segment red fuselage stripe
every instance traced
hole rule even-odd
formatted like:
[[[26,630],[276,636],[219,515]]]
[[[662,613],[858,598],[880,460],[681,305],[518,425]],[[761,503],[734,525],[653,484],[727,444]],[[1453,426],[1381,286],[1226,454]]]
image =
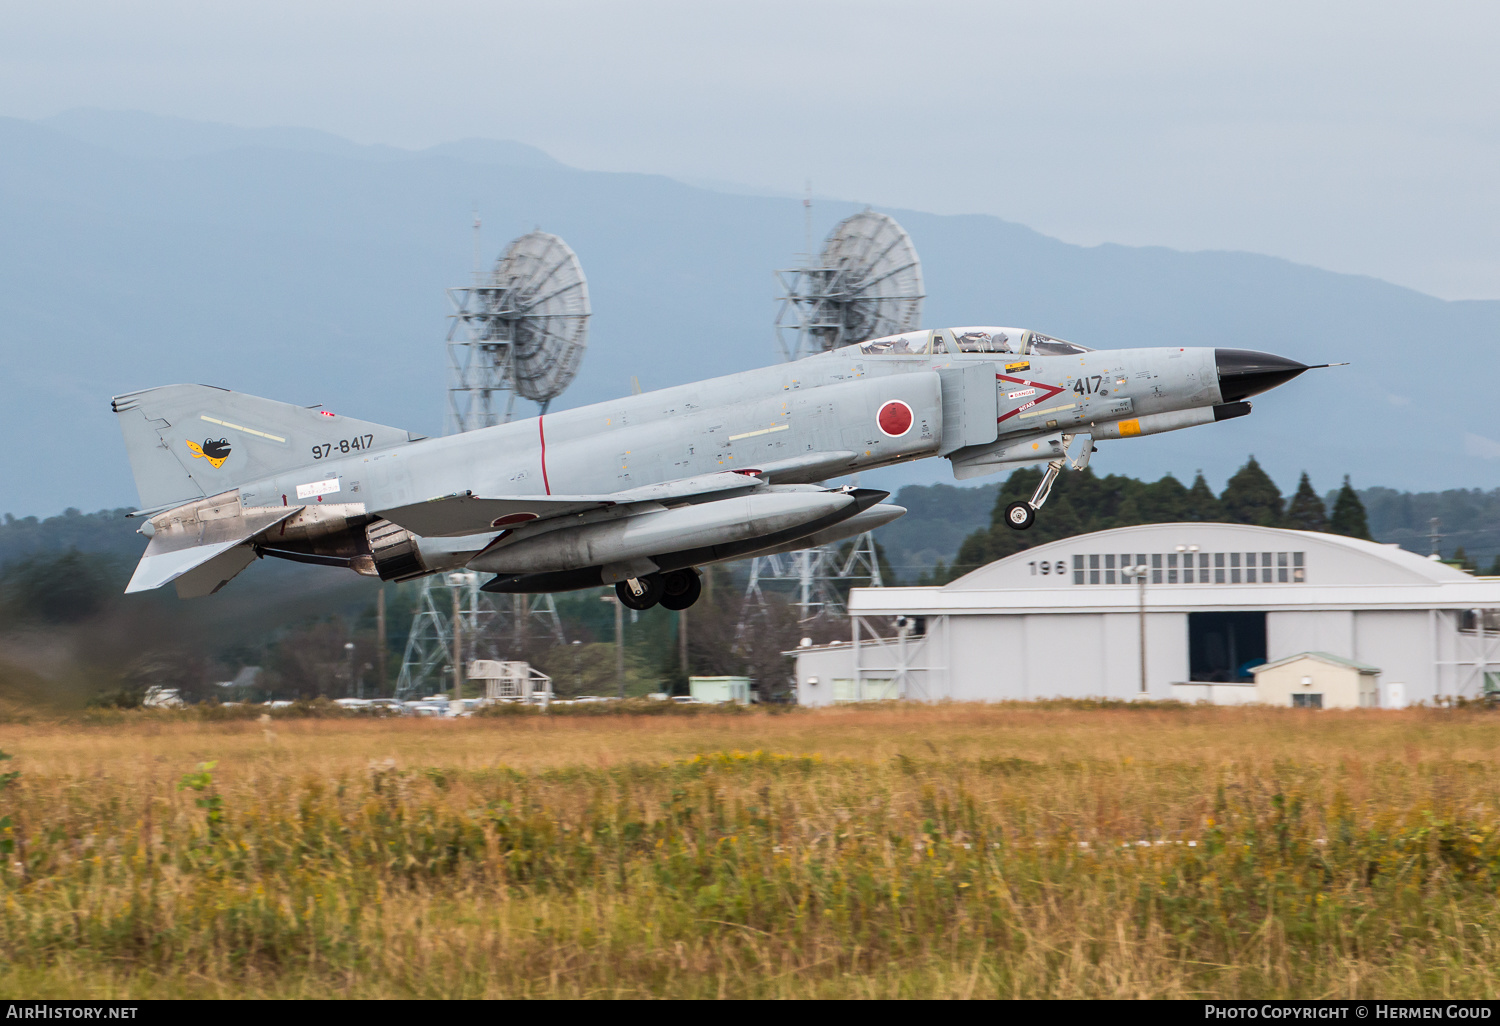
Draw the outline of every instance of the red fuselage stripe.
[[[541,454],[541,467],[544,485],[544,489],[547,495],[551,495],[546,465],[545,436],[543,424],[543,417],[539,416],[538,419]]]

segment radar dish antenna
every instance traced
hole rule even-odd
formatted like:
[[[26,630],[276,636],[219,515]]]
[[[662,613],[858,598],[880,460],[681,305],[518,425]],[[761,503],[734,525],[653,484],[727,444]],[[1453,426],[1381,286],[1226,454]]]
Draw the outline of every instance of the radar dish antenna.
[[[538,403],[542,414],[577,374],[586,345],[590,303],[586,280],[575,252],[559,237],[538,230],[513,240],[489,272],[475,271],[473,284],[446,290],[453,309],[447,340],[450,370],[447,432],[460,433],[511,421],[517,396]],[[459,687],[467,660],[496,657],[507,646],[512,659],[523,658],[534,624],[561,645],[565,639],[552,595],[514,595],[509,610],[496,609],[489,595],[480,591],[478,574],[463,572],[423,577],[395,693],[403,699]],[[479,220],[474,220],[477,255]]]
[[[821,253],[802,267],[775,272],[783,292],[776,322],[777,337],[784,357],[790,361],[871,339],[913,330],[919,326],[924,290],[920,262],[908,233],[887,214],[866,210],[841,221],[826,239]]]
[[[591,310],[586,279],[576,254],[560,237],[536,230],[513,241],[489,272],[478,272],[472,285],[447,290],[453,310],[448,340],[451,375],[448,416],[450,431],[466,431],[511,421],[517,396],[537,403],[542,413],[576,376],[587,342],[587,328]]]
[[[793,361],[846,346],[918,328],[925,294],[919,258],[907,232],[890,216],[867,209],[840,222],[829,235],[815,260],[809,252],[805,266],[774,272],[783,292],[776,320],[777,339],[786,360]],[[833,545],[753,558],[738,629],[743,637],[754,617],[765,610],[765,588],[791,584],[801,623],[847,615],[842,596],[854,583],[885,586],[872,533],[866,532],[855,537],[846,552]],[[810,213],[810,198],[803,202]]]

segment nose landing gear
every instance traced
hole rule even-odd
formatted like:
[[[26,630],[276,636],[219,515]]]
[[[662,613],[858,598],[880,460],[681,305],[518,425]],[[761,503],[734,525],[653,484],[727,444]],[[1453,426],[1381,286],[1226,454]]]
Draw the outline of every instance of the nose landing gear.
[[[1059,474],[1071,462],[1073,470],[1082,471],[1087,467],[1091,456],[1095,449],[1090,435],[1083,435],[1084,443],[1083,453],[1079,458],[1071,460],[1066,458],[1049,461],[1042,477],[1030,500],[1014,502],[1007,506],[1004,517],[1007,525],[1016,530],[1028,530],[1035,521],[1035,516],[1045,503]],[[1076,436],[1064,434],[1062,438],[1063,450],[1066,454]]]
[[[1016,530],[1027,530],[1035,521],[1035,509],[1029,502],[1017,501],[1007,506],[1005,513],[1005,520],[1008,526]]]

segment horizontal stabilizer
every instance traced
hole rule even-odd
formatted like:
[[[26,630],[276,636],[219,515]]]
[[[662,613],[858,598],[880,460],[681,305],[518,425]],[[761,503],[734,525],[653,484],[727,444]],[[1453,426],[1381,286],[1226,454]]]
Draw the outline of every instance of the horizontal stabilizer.
[[[244,544],[254,536],[299,513],[304,507],[243,507],[237,490],[183,505],[150,518],[149,526],[150,541],[125,593],[146,592],[177,580],[179,595],[184,598],[212,594],[254,559],[253,549]]]
[[[126,594],[152,590],[174,581],[195,568],[212,560],[238,545],[239,541],[233,540],[172,551],[152,553],[150,546],[138,565],[126,589]]]
[[[184,599],[202,597],[214,594],[257,558],[255,547],[247,543],[241,543],[202,563],[178,577],[174,583],[179,598]]]

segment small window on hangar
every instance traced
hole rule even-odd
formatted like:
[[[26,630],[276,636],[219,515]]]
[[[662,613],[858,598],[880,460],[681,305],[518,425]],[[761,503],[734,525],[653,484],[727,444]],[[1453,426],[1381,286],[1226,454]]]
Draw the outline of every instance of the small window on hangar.
[[[1188,614],[1189,652],[1189,680],[1200,682],[1253,682],[1250,669],[1266,662],[1266,612],[1193,612]]]

